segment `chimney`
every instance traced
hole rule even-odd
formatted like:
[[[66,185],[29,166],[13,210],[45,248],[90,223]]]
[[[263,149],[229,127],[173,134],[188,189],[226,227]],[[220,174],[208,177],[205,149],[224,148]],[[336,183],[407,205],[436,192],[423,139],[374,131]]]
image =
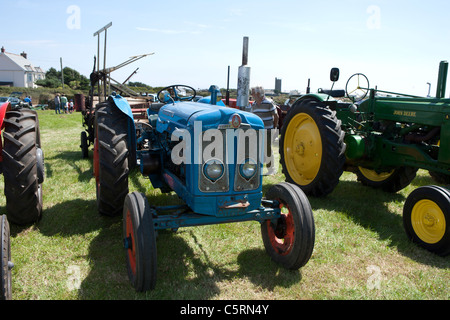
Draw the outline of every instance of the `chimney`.
[[[23,52],[20,54],[23,58],[27,59],[27,53]]]
[[[1,52],[1,53],[5,53],[5,49],[2,45]]]

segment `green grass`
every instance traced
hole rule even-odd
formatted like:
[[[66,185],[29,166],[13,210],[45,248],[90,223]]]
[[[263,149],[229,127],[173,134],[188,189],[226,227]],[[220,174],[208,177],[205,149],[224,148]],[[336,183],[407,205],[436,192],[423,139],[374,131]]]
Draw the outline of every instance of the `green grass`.
[[[263,247],[258,223],[250,222],[179,229],[177,233],[166,231],[159,232],[157,245],[158,253],[158,279],[155,291],[137,294],[128,282],[122,241],[122,217],[112,218],[100,216],[96,211],[95,188],[92,172],[92,150],[89,159],[82,159],[80,150],[81,114],[56,115],[51,111],[39,111],[41,134],[45,156],[46,178],[43,186],[44,196],[44,210],[42,219],[32,226],[22,227],[11,225],[12,259],[15,265],[13,272],[13,299],[21,300],[36,299],[61,300],[110,299],[265,299],[273,300],[321,299],[450,299],[450,258],[439,257],[409,242],[403,229],[401,216],[403,204],[408,194],[418,186],[434,184],[426,171],[420,170],[416,179],[405,189],[395,194],[389,194],[362,186],[351,173],[344,173],[337,188],[326,198],[310,198],[316,225],[316,242],[311,260],[300,271],[286,271],[270,260]],[[145,192],[150,202],[156,204],[179,202],[175,194],[163,195],[153,189],[149,181],[136,170],[130,176],[130,191]],[[271,185],[284,180],[281,169],[277,175],[264,178],[264,191]],[[0,196],[0,214],[5,214],[5,198]],[[3,196],[3,176],[0,176],[0,192]]]

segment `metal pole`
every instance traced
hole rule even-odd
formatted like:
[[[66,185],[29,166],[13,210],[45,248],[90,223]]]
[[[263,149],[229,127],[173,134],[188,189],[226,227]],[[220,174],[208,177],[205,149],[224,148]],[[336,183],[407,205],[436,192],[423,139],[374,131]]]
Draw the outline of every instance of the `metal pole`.
[[[93,36],[98,36],[98,41],[97,60],[97,72],[99,72],[100,64],[100,57],[99,59],[100,51],[100,33],[104,31],[105,31],[105,38],[104,57],[104,71],[106,68],[106,33],[108,28],[112,26],[112,22],[108,23],[110,24],[105,25],[105,26],[94,33]],[[98,87],[98,91],[99,102],[101,102],[102,96],[100,90],[101,92],[101,86],[99,82]],[[104,84],[105,98],[106,96],[106,91],[107,93],[106,86],[106,81]]]
[[[97,68],[96,72],[98,73],[99,72],[100,62],[100,34],[97,34],[98,41],[97,60]],[[101,80],[97,81],[98,98],[98,102],[102,102],[101,95],[101,90],[100,81]]]
[[[242,61],[242,65],[244,65],[244,66],[248,64],[248,49],[249,41],[248,37],[244,37],[243,42],[243,52]]]
[[[226,100],[226,105],[229,106],[230,93],[229,89],[229,85],[230,71],[230,66],[228,66],[228,70],[227,83]]]
[[[62,57],[60,57],[61,72],[62,82],[62,87],[64,90],[64,77],[63,68]]]
[[[99,71],[100,61],[100,55],[99,57],[100,53],[100,34],[98,34],[97,36],[98,38],[98,42],[97,40],[98,44],[97,57],[97,71],[96,69],[97,73]]]
[[[103,70],[106,71],[106,56],[107,38],[107,29],[105,29],[104,49],[104,66]],[[107,81],[105,81],[104,86],[104,91],[105,99],[106,101],[106,97],[108,94],[109,88],[109,86],[107,91]],[[109,77],[109,74],[108,75]]]

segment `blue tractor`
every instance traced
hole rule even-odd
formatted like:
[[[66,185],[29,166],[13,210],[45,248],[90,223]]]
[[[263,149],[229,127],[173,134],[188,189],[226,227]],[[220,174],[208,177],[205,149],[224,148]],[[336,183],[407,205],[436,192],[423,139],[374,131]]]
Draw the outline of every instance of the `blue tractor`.
[[[136,291],[140,292],[153,289],[156,283],[157,265],[157,231],[163,229],[175,230],[184,227],[248,221],[260,221],[263,242],[267,252],[272,259],[287,269],[299,269],[307,263],[312,255],[315,239],[315,228],[312,210],[307,198],[301,189],[295,185],[285,182],[271,186],[263,198],[262,177],[264,149],[264,128],[262,120],[254,114],[220,105],[217,87],[211,86],[211,96],[194,103],[197,94],[193,88],[182,85],[172,85],[161,90],[158,94],[160,102],[151,104],[144,119],[136,119],[127,100],[119,95],[112,93],[107,99],[96,106],[95,117],[94,161],[98,209],[101,214],[112,216],[123,215],[123,238],[129,278]],[[185,204],[173,206],[158,207],[151,204],[143,193],[135,192],[129,193],[128,182],[129,171],[138,166],[142,174],[149,178],[154,188],[158,188],[163,192],[175,191]]]

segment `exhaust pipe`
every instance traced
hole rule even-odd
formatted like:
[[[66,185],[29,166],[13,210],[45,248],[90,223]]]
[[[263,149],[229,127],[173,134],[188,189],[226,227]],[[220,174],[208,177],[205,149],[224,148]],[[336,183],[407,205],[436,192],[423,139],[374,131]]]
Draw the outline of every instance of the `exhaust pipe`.
[[[249,103],[250,87],[250,67],[247,66],[248,60],[248,37],[244,37],[243,42],[243,46],[242,65],[238,68],[237,96],[236,106],[240,109],[245,111],[248,107]]]

